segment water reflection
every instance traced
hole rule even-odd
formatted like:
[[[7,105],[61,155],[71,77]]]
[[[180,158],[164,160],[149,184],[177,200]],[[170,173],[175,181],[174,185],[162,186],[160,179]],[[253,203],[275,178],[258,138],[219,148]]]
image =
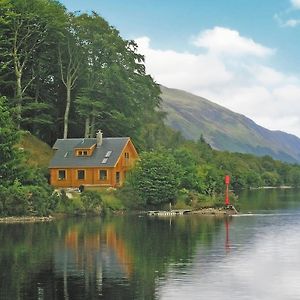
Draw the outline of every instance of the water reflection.
[[[278,198],[274,192],[260,191],[247,195],[248,199],[241,199],[240,205],[254,214],[228,218],[193,216],[181,216],[172,218],[130,217],[71,219],[58,221],[48,224],[0,225],[0,299],[155,299],[240,299],[300,299],[300,234],[300,197],[293,191],[278,192]],[[266,201],[272,210],[266,210],[265,204],[258,201]]]
[[[171,265],[182,271],[190,264],[198,243],[207,248],[212,244],[216,232],[220,230],[223,220],[212,218],[183,217],[171,219],[141,218],[135,217],[120,217],[105,220],[97,219],[75,219],[46,224],[8,225],[0,225],[0,239],[1,245],[0,256],[1,284],[0,299],[149,299],[155,299],[157,281],[166,276]]]
[[[230,246],[231,248],[230,243],[230,219],[232,218],[227,217],[225,219],[224,217],[225,233],[225,248],[227,253],[231,252],[230,251]]]

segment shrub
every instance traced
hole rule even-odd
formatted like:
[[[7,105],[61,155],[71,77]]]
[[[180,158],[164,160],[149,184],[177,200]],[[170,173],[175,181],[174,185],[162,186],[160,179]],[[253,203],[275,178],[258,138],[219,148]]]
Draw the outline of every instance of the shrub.
[[[93,212],[101,212],[102,208],[101,206],[102,204],[102,200],[101,195],[99,192],[95,191],[84,191],[81,195],[80,199],[81,199],[84,210],[86,213]]]

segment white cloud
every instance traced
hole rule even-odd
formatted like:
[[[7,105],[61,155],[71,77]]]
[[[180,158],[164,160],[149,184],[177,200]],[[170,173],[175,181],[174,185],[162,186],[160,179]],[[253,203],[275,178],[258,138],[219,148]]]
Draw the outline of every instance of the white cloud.
[[[284,24],[285,27],[295,27],[299,25],[300,23],[300,19],[291,19],[287,20]]]
[[[300,79],[283,73],[267,65],[263,59],[274,51],[256,43],[252,40],[243,37],[236,31],[224,28],[220,31],[217,27],[211,30],[207,30],[199,34],[197,41],[199,42],[198,46],[205,46],[209,50],[205,53],[196,54],[188,52],[179,52],[171,50],[152,49],[149,37],[136,38],[141,53],[145,55],[147,72],[151,74],[157,82],[168,87],[182,89],[206,98],[239,113],[246,115],[259,124],[269,129],[286,131],[300,136]],[[234,53],[230,51],[230,45],[220,43],[217,37],[221,31],[231,36],[234,31],[231,41],[238,48]],[[217,41],[215,50],[213,41]],[[212,38],[207,35],[210,31]]]
[[[206,30],[198,35],[194,40],[195,45],[202,48],[206,48],[209,52],[219,54],[224,54],[232,56],[253,55],[253,56],[264,57],[274,53],[274,50],[263,46],[259,44],[254,42],[252,39],[240,36],[239,32],[231,29],[220,27],[215,27],[212,29]]]
[[[274,18],[281,28],[282,27],[289,27],[293,28],[298,26],[299,24],[300,26],[300,19],[289,19],[285,21],[277,14],[276,15],[275,13]]]
[[[291,0],[291,3],[294,8],[299,9],[300,9],[300,0]]]
[[[185,87],[189,90],[193,90],[198,87],[219,84],[224,84],[232,80],[232,75],[230,71],[226,69],[222,61],[216,57],[209,55],[201,55],[203,54],[196,55],[186,52],[181,53],[171,50],[162,50],[152,49],[150,46],[150,39],[146,37],[142,37],[142,38],[135,39],[139,46],[139,51],[145,55],[147,72],[153,75],[154,77],[159,83],[170,82],[175,86],[180,86],[185,82]]]
[[[288,9],[279,13],[275,14],[273,18],[278,23],[280,27],[288,27],[293,28],[298,26],[299,24],[300,26],[300,20],[298,17],[298,12],[297,12],[300,8],[300,0],[290,0],[291,6],[293,6]],[[297,17],[291,18],[291,14],[292,14]]]

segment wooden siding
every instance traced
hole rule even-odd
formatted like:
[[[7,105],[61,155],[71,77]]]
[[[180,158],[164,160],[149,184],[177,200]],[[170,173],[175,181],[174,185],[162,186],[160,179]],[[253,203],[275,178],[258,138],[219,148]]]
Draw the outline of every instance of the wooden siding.
[[[125,180],[125,174],[134,164],[138,157],[138,155],[132,142],[129,140],[125,147],[123,149],[115,166],[113,167],[98,166],[92,167],[83,167],[69,168],[50,168],[50,184],[55,187],[63,188],[72,187],[78,187],[82,185],[109,186],[115,187],[122,186]],[[106,180],[100,180],[100,170],[107,170],[107,176]],[[78,179],[77,174],[78,170],[85,170],[85,179]],[[59,170],[65,170],[65,179],[61,180],[58,178]],[[119,172],[119,184],[117,181],[117,172]]]

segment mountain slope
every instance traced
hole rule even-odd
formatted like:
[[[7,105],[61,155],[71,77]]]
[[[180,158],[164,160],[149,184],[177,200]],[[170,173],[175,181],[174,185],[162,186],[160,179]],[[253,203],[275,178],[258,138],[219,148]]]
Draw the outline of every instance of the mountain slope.
[[[161,86],[163,105],[163,110],[168,113],[166,121],[168,125],[175,129],[180,131],[186,138],[195,140],[199,139],[201,133],[206,140],[213,148],[221,150],[227,150],[233,152],[249,153],[261,156],[264,155],[269,155],[276,159],[293,163],[300,162],[300,139],[296,136],[279,131],[272,131],[258,125],[250,119],[240,114],[235,113],[221,106],[200,97],[181,90],[172,89]]]

